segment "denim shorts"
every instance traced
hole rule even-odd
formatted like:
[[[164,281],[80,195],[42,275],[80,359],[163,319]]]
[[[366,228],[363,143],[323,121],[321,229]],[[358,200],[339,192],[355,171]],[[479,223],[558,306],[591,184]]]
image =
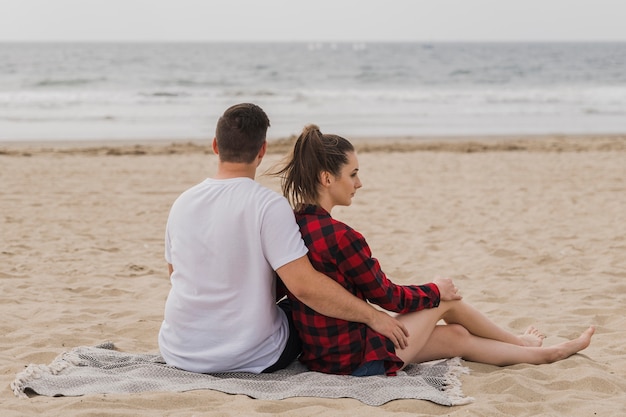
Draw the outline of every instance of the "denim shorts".
[[[378,360],[380,361],[374,361],[368,362],[362,365],[356,370],[352,374],[352,376],[356,376],[360,377],[365,376],[384,375],[386,374],[386,370],[384,365],[384,361]]]

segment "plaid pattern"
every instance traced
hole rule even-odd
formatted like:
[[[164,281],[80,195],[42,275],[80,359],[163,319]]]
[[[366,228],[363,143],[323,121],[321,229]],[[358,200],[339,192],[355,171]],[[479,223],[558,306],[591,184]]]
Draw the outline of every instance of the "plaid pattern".
[[[308,256],[313,266],[335,280],[357,297],[371,302],[389,311],[400,313],[406,313],[439,306],[439,290],[435,284],[402,286],[394,284],[385,276],[377,260],[371,256],[371,251],[362,235],[348,226],[333,219],[324,209],[314,206],[306,206],[295,214],[305,243],[309,250]],[[317,313],[289,294],[293,305],[293,318],[303,343],[303,352],[299,360],[310,369],[316,371],[335,374],[350,374],[364,363],[380,360],[384,361],[387,374],[392,376],[404,363],[396,356],[393,342],[362,323],[350,322],[325,316]]]

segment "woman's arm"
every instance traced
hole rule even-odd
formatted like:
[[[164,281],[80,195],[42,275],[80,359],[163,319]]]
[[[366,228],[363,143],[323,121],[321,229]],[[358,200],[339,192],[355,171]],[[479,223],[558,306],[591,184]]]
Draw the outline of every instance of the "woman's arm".
[[[441,299],[441,295],[438,287],[434,282],[422,285],[397,285],[387,278],[382,270],[378,260],[372,257],[371,251],[364,238],[360,233],[350,229],[339,240],[337,259],[339,272],[356,286],[370,302],[378,305],[387,310],[399,313],[404,313],[437,307]]]
[[[388,314],[378,310],[364,301],[354,296],[334,280],[315,270],[312,266],[306,255],[279,268],[277,272],[290,292],[302,302],[320,314],[348,321],[364,323],[377,332],[382,334],[391,340],[397,348],[404,349],[407,345],[408,331],[404,324]]]

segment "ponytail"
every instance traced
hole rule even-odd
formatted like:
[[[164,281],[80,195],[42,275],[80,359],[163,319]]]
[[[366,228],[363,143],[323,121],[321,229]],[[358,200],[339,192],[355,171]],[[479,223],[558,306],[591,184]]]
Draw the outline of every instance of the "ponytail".
[[[306,126],[296,141],[294,147],[283,168],[272,174],[282,177],[282,192],[296,210],[307,204],[316,204],[319,196],[320,174],[327,171],[336,177],[340,175],[342,167],[348,162],[347,153],[354,151],[354,147],[348,140],[336,135],[323,135],[318,126],[312,124]]]

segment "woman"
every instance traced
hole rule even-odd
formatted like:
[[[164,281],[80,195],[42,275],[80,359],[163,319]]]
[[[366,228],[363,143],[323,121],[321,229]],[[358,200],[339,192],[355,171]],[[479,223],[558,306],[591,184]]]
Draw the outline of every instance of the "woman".
[[[392,342],[361,323],[343,321],[318,314],[291,295],[294,321],[303,342],[303,352],[299,360],[310,369],[321,372],[361,376],[381,374],[393,375],[408,364],[459,356],[467,360],[501,366],[522,363],[538,364],[554,362],[565,358],[587,347],[595,330],[591,326],[577,338],[551,347],[541,347],[544,336],[531,326],[520,337],[505,331],[468,304],[464,302],[452,280],[441,277],[428,284],[403,286],[394,284],[385,276],[362,235],[345,224],[331,218],[331,211],[336,205],[349,206],[355,193],[362,185],[358,175],[359,167],[356,153],[350,141],[335,135],[323,135],[316,125],[306,127],[296,141],[293,151],[283,168],[273,174],[282,176],[282,190],[294,208],[303,238],[309,250],[308,255],[314,267],[337,281],[354,294],[389,311],[395,312],[409,331],[408,346],[396,350]],[[441,319],[445,324],[437,325]]]

